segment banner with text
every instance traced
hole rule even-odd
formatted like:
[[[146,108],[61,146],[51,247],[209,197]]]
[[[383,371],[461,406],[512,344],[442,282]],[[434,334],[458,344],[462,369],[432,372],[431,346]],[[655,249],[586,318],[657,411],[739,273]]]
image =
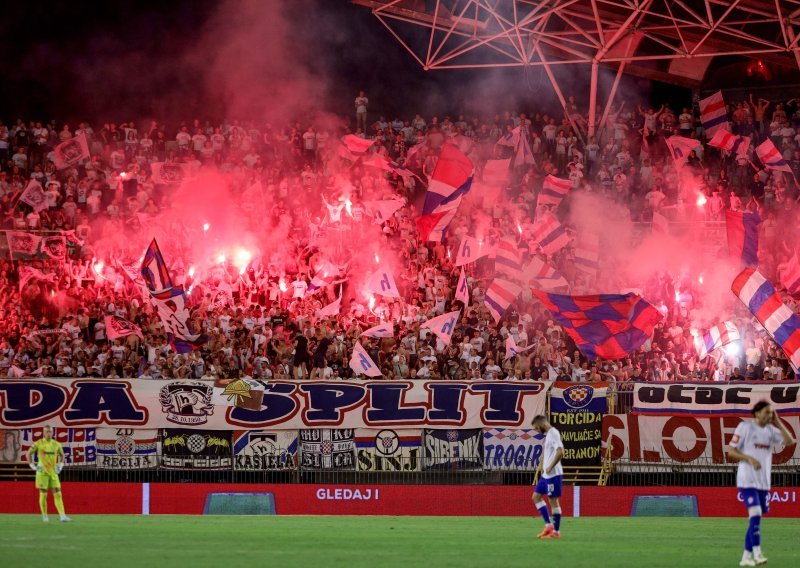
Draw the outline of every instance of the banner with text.
[[[780,415],[800,415],[800,383],[782,383],[744,382],[729,384],[716,384],[707,383],[636,383],[634,390],[633,412],[641,414],[662,415],[687,414],[717,416],[750,416],[753,405],[762,400],[770,402]]]
[[[21,380],[0,380],[0,427],[11,429],[48,424],[56,426],[101,426],[127,428],[195,428],[207,430],[246,430],[250,429],[289,430],[332,427],[355,428],[474,428],[495,427],[516,428],[528,426],[535,415],[544,413],[549,382],[527,381],[371,381],[349,382],[316,381],[264,383],[263,397],[258,409],[213,404],[213,382],[197,381],[133,381],[90,379],[27,379]]]
[[[606,415],[603,421],[603,448],[612,443],[612,459],[629,462],[658,464],[675,462],[700,466],[727,463],[726,451],[737,425],[745,418],[739,417],[671,416],[646,416],[627,414],[623,415]],[[800,452],[796,444],[782,449],[773,456],[773,465],[781,465],[792,459],[800,459]],[[800,416],[783,417],[784,422],[795,437],[800,433]]]
[[[161,466],[166,469],[230,469],[232,465],[232,457],[230,441],[231,431],[205,431],[186,429],[163,429],[161,433],[163,450]]]
[[[422,429],[403,430],[385,429],[380,430],[370,429],[357,429],[356,436],[357,470],[362,471],[420,471],[422,456]]]
[[[484,461],[484,468],[490,470],[506,470],[535,471],[539,464],[543,450],[543,446],[545,435],[530,429],[518,430],[514,429],[495,428],[484,430],[483,435]]]
[[[303,469],[327,469],[350,470],[355,469],[355,429],[304,429],[299,432],[301,459],[301,465]]]
[[[53,428],[53,438],[61,444],[64,452],[66,466],[94,466],[96,462],[96,433],[94,428]],[[43,437],[43,428],[25,428],[21,430],[20,441],[21,461],[26,461],[26,453],[34,443]]]
[[[277,470],[288,470],[297,468],[298,431],[281,430],[277,431],[257,430],[254,431],[237,431],[233,432],[234,469],[248,471]]]
[[[597,383],[590,385],[584,383],[578,384],[557,382],[551,391],[550,410],[550,422],[561,434],[564,447],[563,466],[595,466],[600,464],[601,452],[601,430],[603,417],[607,411],[607,383]]]
[[[96,446],[97,454],[96,467],[104,469],[149,469],[158,467],[160,447],[157,429],[106,428],[97,428],[96,433]]]
[[[443,430],[425,430],[424,432],[424,454],[423,469],[481,469],[483,465],[483,429]]]

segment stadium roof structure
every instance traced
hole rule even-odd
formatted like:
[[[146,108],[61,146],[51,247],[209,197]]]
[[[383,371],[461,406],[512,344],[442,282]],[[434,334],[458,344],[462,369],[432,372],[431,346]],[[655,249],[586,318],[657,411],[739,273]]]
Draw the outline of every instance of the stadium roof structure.
[[[610,108],[622,73],[698,89],[715,57],[732,56],[783,67],[800,67],[800,0],[351,0],[355,4],[370,8],[373,14],[425,70],[542,66],[563,105],[565,101],[552,70],[554,66],[581,65],[591,67],[590,127],[596,123],[598,70],[600,66],[616,69],[617,75],[606,105],[606,115]]]

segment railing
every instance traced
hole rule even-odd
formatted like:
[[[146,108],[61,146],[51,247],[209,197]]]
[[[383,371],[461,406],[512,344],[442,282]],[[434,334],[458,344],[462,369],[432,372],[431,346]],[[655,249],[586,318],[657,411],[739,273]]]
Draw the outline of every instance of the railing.
[[[477,456],[473,465],[450,461],[426,462],[424,458],[392,458],[392,470],[357,470],[357,466],[346,469],[314,469],[300,465],[296,469],[278,470],[246,470],[230,465],[217,469],[169,469],[162,467],[151,469],[100,469],[93,467],[65,467],[60,476],[63,481],[96,482],[204,483],[225,483],[362,484],[445,485],[529,485],[534,481],[536,464],[528,463],[494,469],[485,469]],[[178,456],[188,461],[196,456]]]
[[[658,462],[632,461],[628,459],[619,459],[609,463],[612,472],[608,479],[608,485],[617,486],[736,486],[737,463],[720,463],[711,457],[700,457],[688,463],[675,461],[663,454]],[[792,459],[785,463],[772,466],[772,486],[777,487],[800,487],[800,459]]]

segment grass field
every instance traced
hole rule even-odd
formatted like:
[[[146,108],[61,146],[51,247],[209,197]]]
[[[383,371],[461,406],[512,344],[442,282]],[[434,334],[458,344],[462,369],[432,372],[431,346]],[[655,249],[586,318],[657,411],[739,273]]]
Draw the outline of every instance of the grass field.
[[[69,567],[102,565],[117,568],[132,566],[207,566],[372,567],[417,566],[554,567],[603,566],[669,567],[686,566],[709,567],[739,566],[746,519],[604,518],[565,518],[560,541],[544,541],[534,538],[541,528],[540,519],[500,517],[370,517],[298,516],[246,517],[212,516],[76,516],[73,523],[61,524],[54,515],[47,526],[35,515],[0,515],[0,558],[4,567],[43,566]],[[765,519],[762,525],[763,548],[771,566],[800,567],[800,519]]]

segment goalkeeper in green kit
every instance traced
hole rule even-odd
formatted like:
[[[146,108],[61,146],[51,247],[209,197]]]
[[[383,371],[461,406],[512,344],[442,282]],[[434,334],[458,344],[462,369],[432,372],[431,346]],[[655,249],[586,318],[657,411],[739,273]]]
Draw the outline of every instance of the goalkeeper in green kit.
[[[43,438],[34,443],[27,453],[27,460],[31,468],[36,471],[36,486],[39,490],[39,501],[43,522],[49,522],[47,507],[47,498],[48,488],[52,491],[54,500],[61,522],[71,522],[70,518],[65,515],[60,482],[58,475],[64,466],[64,453],[61,444],[53,438],[53,430],[51,426],[45,426],[43,430]],[[37,457],[37,463],[32,459],[35,453]]]

